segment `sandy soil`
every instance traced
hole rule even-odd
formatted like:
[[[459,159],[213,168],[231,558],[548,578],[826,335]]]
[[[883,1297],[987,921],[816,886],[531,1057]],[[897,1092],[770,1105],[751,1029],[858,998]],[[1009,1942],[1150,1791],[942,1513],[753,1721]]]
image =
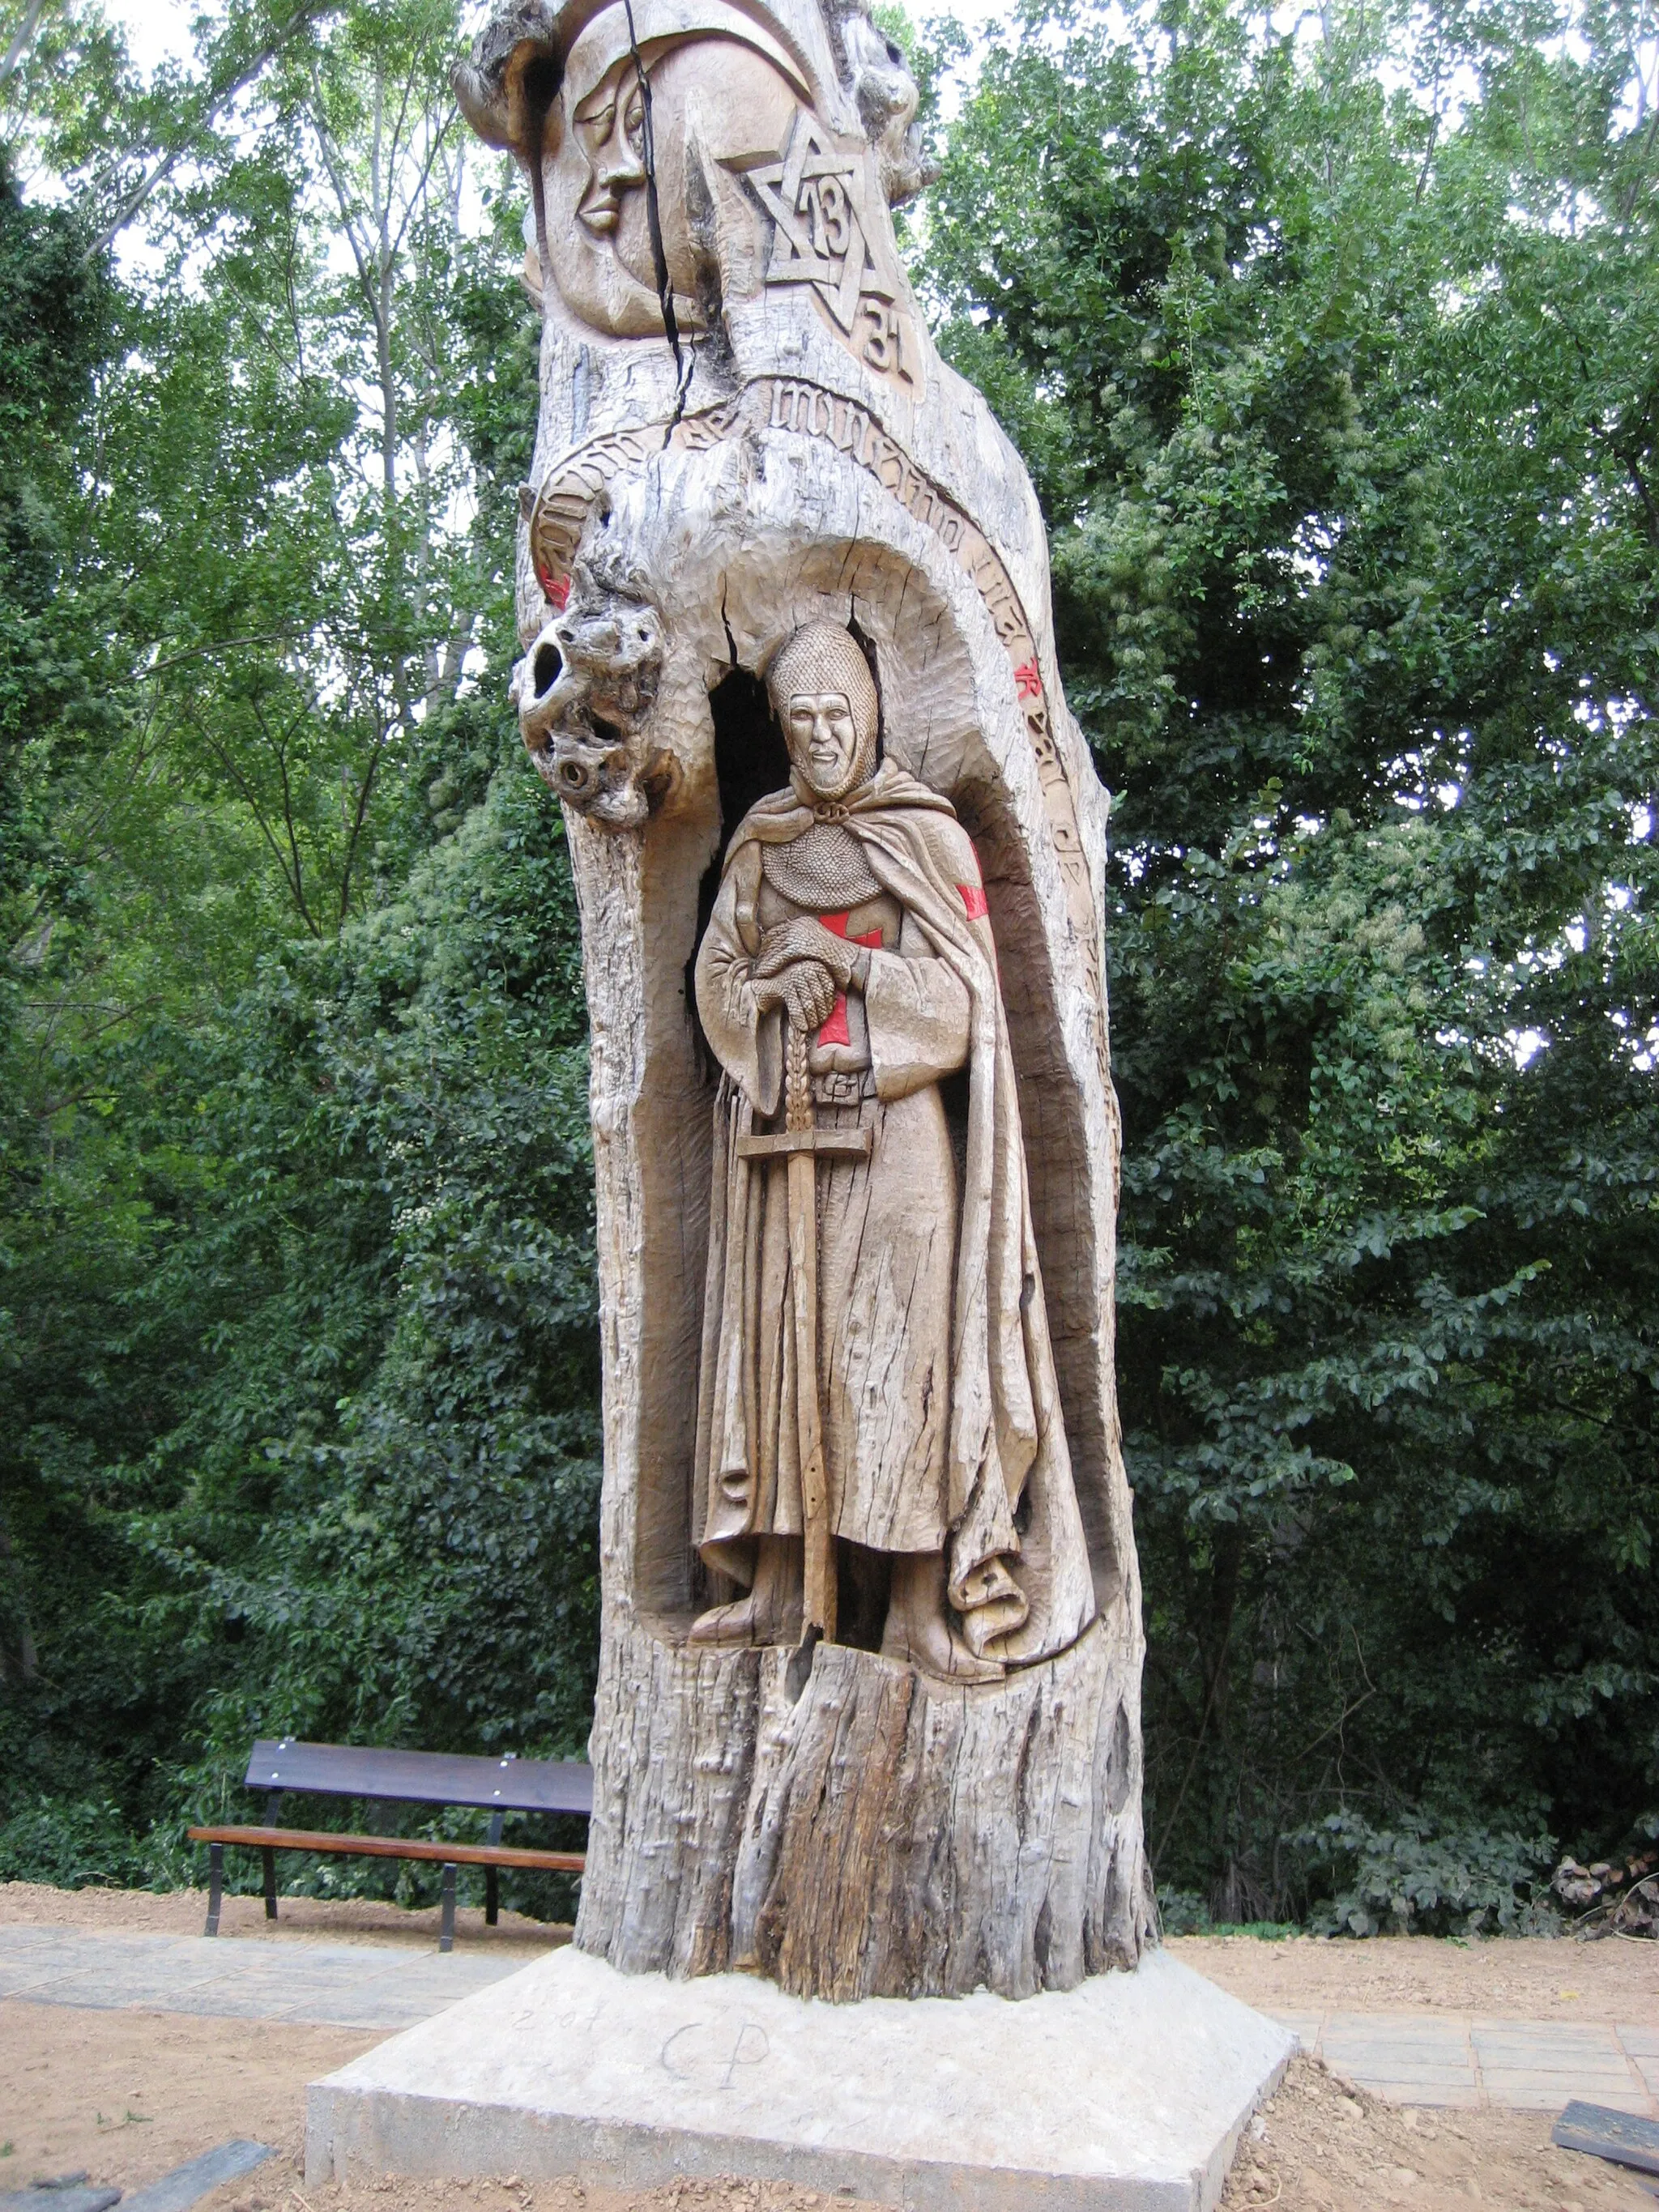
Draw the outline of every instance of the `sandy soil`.
[[[75,2168],[130,2190],[229,2137],[248,2135],[276,2146],[279,2157],[206,2200],[203,2212],[864,2212],[851,2202],[774,2185],[693,2184],[629,2195],[507,2178],[472,2184],[379,2180],[306,2191],[300,2168],[304,2086],[380,2040],[369,2032],[0,2002],[0,2191]],[[1395,2203],[1421,2212],[1653,2212],[1655,2198],[1633,2175],[1548,2145],[1548,2113],[1419,2112],[1389,2106],[1351,2087],[1314,2060],[1297,2059],[1243,2150],[1224,2198],[1225,2212],[1371,2212]],[[1659,1947],[1601,1942],[1443,1944],[1407,1938],[1362,1944],[1182,1938],[1175,1954],[1247,2000],[1285,2010],[1442,2008],[1534,2018],[1658,2020]],[[227,1900],[226,1930],[259,1939],[433,1944],[436,1917],[375,1905],[294,1899],[269,1929],[258,1898]],[[56,1891],[0,1885],[0,1923],[192,1932],[201,1926],[201,1897]],[[477,1913],[461,1916],[466,1943],[499,1942],[532,1954],[568,1934],[522,1920],[488,1932]]]
[[[282,2147],[291,2154],[285,2181],[295,2179],[291,2160],[300,2146],[304,2083],[345,2063],[382,2039],[378,2032],[125,2011],[74,2008],[11,2000],[0,2002],[0,2188],[20,2189],[36,2179],[83,2167],[96,2179],[132,2188],[234,2136],[246,2136]]]
[[[412,1911],[387,1902],[286,1898],[280,1899],[278,1922],[266,1921],[261,1896],[227,1896],[222,1900],[221,1935],[264,1940],[378,1944],[434,1949],[439,1934],[440,1908]],[[207,1904],[204,1890],[160,1893],[94,1888],[64,1891],[34,1883],[0,1882],[0,1925],[54,1925],[110,1933],[203,1934]],[[569,1941],[571,1931],[567,1924],[545,1923],[504,1911],[496,1929],[485,1926],[482,1907],[461,1908],[456,1913],[457,1949],[492,1949],[530,1959]]]
[[[1476,2205],[1503,2212],[1653,2212],[1655,2199],[1634,2175],[1590,2157],[1556,2148],[1548,2141],[1552,2116],[1546,2113],[1430,2111],[1389,2106],[1342,2081],[1314,2059],[1294,2059],[1279,2092],[1257,2117],[1232,2172],[1223,2201],[1224,2212],[1255,2212],[1271,2204],[1282,2212],[1376,2212],[1379,2206],[1400,2205],[1416,2212],[1469,2212]]]
[[[1499,2017],[1594,2021],[1659,2027],[1659,1943],[1646,1939],[1494,1939],[1470,1943],[1413,1937],[1336,1941],[1300,1936],[1271,1942],[1249,1937],[1174,1939],[1168,1945],[1170,1954],[1255,2007],[1279,2012],[1451,2010]]]
[[[307,2191],[301,2172],[303,2085],[369,2046],[374,2037],[349,2031],[0,2002],[1,2189],[77,2168],[130,2190],[225,2139],[247,2135],[276,2146],[278,2157],[205,2200],[202,2212],[865,2212],[852,2202],[775,2185],[703,2183],[625,2195],[560,2182],[420,2183],[394,2177]],[[1419,2112],[1388,2106],[1343,2084],[1316,2062],[1298,2059],[1240,2157],[1224,2201],[1226,2212],[1251,2212],[1272,2203],[1285,2212],[1370,2212],[1396,2203],[1417,2212],[1652,2212],[1654,2201],[1632,2177],[1549,2146],[1547,2114]]]

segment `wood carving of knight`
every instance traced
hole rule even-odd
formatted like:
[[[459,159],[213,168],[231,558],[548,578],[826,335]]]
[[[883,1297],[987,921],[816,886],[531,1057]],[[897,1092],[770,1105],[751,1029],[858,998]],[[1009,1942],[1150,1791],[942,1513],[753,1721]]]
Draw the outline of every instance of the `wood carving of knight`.
[[[697,1425],[696,1540],[719,1597],[690,1632],[704,1645],[797,1644],[805,1632],[862,1644],[937,1677],[985,1680],[1070,1644],[1092,1617],[1092,1590],[1060,1410],[1033,1228],[1020,1115],[991,921],[975,850],[947,799],[879,755],[878,692],[862,646],[845,627],[819,620],[793,630],[770,659],[766,682],[792,763],[790,786],[755,805],[736,830],[695,971],[698,1012],[721,1066]]]

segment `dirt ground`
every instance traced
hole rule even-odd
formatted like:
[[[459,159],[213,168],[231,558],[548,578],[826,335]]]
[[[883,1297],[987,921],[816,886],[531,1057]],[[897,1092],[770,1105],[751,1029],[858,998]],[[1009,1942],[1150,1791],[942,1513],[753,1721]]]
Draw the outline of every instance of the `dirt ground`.
[[[1554,2148],[1548,2141],[1552,2114],[1531,2112],[1427,2110],[1388,2105],[1343,2081],[1318,2061],[1298,2057],[1247,2136],[1223,2198],[1224,2212],[1254,2212],[1272,2204],[1283,2212],[1376,2212],[1377,2207],[1398,2205],[1416,2212],[1466,2212],[1480,2205],[1493,2212],[1652,2212],[1656,2199],[1636,2176],[1593,2158]]]
[[[380,2032],[119,2010],[82,2009],[10,2000],[0,2005],[0,2190],[21,2188],[38,2179],[84,2167],[94,2179],[131,2190],[224,2141],[243,2136],[278,2146],[289,2154],[285,2183],[297,2179],[293,2163],[300,2146],[305,2083],[344,2064],[382,2039]]]
[[[0,2002],[0,2191],[76,2168],[130,2190],[231,2136],[250,2136],[278,2147],[278,2158],[206,2200],[204,2212],[862,2212],[850,2202],[775,2185],[690,2184],[627,2196],[562,2182],[420,2183],[394,2177],[307,2191],[300,2171],[304,2085],[374,2044],[373,2032]],[[1316,2061],[1298,2058],[1246,2142],[1224,2199],[1225,2212],[1371,2212],[1395,2203],[1418,2212],[1653,2212],[1656,2199],[1634,2176],[1548,2145],[1549,2114],[1420,2111],[1389,2106],[1344,2083]],[[1186,1938],[1171,1946],[1176,1955],[1248,2001],[1285,2010],[1446,2008],[1529,2018],[1656,2020],[1659,1946],[1492,1942],[1467,1948],[1407,1938],[1360,1944]],[[365,1904],[284,1899],[282,1921],[269,1929],[258,1899],[227,1900],[226,1933],[260,1940],[434,1944],[436,1916]],[[201,1927],[202,1898],[52,1890],[0,1884],[0,1923],[194,1933]],[[487,1932],[476,1914],[462,1916],[461,1946],[497,1942],[532,1955],[568,1934],[526,1921]]]
[[[205,2200],[202,2212],[865,2212],[851,2202],[775,2185],[694,2184],[626,2195],[560,2182],[423,2183],[395,2177],[307,2190],[301,2168],[304,2084],[344,2063],[378,2039],[360,2032],[0,2002],[0,2141],[11,2146],[0,2163],[0,2190],[78,2168],[130,2191],[215,2144],[241,2135],[276,2145],[278,2157]],[[1224,2211],[1370,2212],[1396,2203],[1417,2212],[1653,2212],[1654,2201],[1632,2177],[1549,2146],[1547,2115],[1421,2112],[1389,2106],[1344,2084],[1316,2061],[1297,2060],[1240,2155],[1224,2200]]]
[[[1472,1942],[1410,1937],[1340,1941],[1297,1936],[1276,1942],[1240,1936],[1173,1939],[1167,1946],[1171,1954],[1253,2006],[1276,2012],[1454,2010],[1492,2017],[1600,2021],[1659,2027],[1659,1944],[1650,1939],[1494,1939]]]
[[[386,1902],[283,1897],[276,1923],[265,1919],[262,1896],[226,1896],[222,1902],[220,1936],[286,1942],[380,1944],[435,1949],[441,1910],[410,1911]],[[163,1893],[94,1888],[64,1891],[38,1884],[0,1882],[0,1925],[51,1925],[111,1933],[203,1934],[207,1905],[206,1891],[188,1890]],[[526,1961],[570,1940],[568,1925],[540,1923],[503,1910],[497,1928],[486,1928],[482,1908],[460,1907],[456,1917],[458,1949],[522,1953]]]

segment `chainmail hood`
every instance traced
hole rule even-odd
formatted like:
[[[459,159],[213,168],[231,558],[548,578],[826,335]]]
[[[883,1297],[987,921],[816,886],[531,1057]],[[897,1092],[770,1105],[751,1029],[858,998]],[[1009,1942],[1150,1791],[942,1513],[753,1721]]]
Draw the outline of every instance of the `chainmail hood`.
[[[799,628],[776,651],[768,668],[766,680],[770,700],[787,736],[789,701],[797,695],[837,693],[847,698],[859,743],[849,791],[858,788],[875,772],[879,715],[875,684],[863,652],[847,629],[830,622],[815,622]]]

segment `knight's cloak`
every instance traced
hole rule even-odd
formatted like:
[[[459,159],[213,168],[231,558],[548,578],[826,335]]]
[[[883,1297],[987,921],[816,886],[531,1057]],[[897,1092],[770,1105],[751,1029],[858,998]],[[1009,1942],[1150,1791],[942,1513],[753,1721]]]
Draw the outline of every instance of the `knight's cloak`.
[[[916,1401],[897,1456],[899,1486],[921,1496],[882,1498],[883,1470],[864,1465],[859,1437],[834,1433],[847,1393],[823,1391],[827,1460],[846,1469],[838,1533],[884,1549],[944,1548],[950,1598],[976,1652],[1016,1664],[1064,1649],[1093,1619],[1095,1600],[1060,1408],[1032,1222],[1017,1088],[987,906],[974,848],[945,800],[890,762],[833,811],[858,842],[870,873],[905,917],[901,950],[872,950],[865,1003],[874,1093],[857,1113],[873,1130],[870,1162],[819,1164],[821,1207],[858,1214],[839,1282],[824,1285],[823,1342],[836,1358],[836,1309],[915,1315],[881,1362],[865,1361],[862,1401],[885,1372],[894,1395]],[[737,1140],[781,1111],[782,1015],[757,1012],[749,979],[762,937],[755,910],[756,846],[788,844],[822,817],[793,787],[758,803],[736,830],[696,968],[698,1012],[725,1073],[716,1100],[714,1168],[699,1390],[694,1532],[707,1564],[741,1586],[752,1580],[755,1536],[800,1528],[783,1176],[775,1164],[739,1158]],[[967,1127],[954,1146],[945,1138],[938,1078],[965,1064]],[[884,1224],[921,1285],[943,1266],[942,1296],[918,1296],[907,1279],[894,1297],[892,1261],[870,1224]],[[948,1381],[948,1411],[936,1405],[935,1370]]]

